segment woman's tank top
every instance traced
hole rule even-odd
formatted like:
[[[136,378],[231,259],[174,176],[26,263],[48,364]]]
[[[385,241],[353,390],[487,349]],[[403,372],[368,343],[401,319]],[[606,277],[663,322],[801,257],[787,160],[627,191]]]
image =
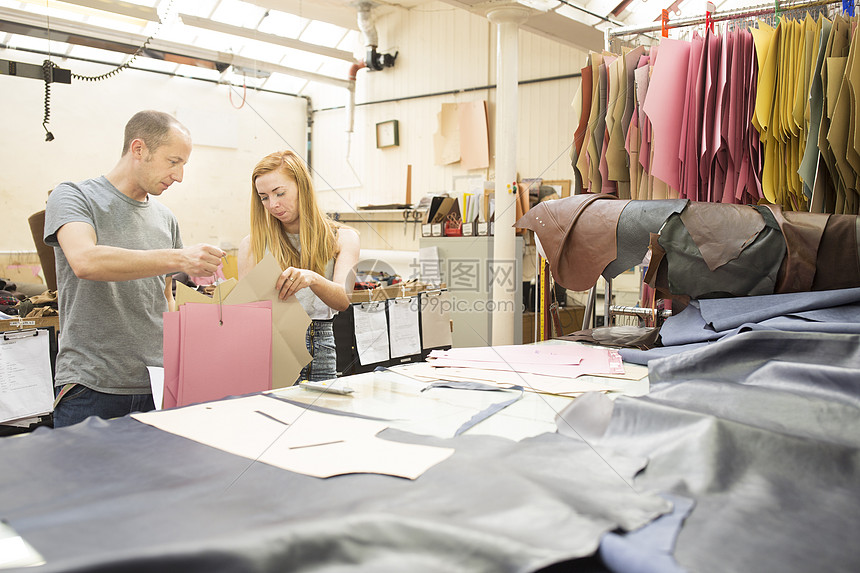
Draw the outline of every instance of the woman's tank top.
[[[328,320],[333,318],[337,311],[326,305],[309,287],[300,290],[295,295],[309,317],[313,320]],[[323,275],[327,280],[332,280],[335,260],[333,257],[327,263]],[[301,245],[299,241],[299,234],[295,234],[287,233],[287,237],[294,248],[301,253]]]

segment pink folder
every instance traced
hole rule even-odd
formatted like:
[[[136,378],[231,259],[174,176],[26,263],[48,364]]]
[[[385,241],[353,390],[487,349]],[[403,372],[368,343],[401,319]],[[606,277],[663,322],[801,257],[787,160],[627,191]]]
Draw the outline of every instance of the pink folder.
[[[163,352],[164,386],[163,401],[162,408],[166,409],[176,407],[177,402],[179,382],[180,338],[180,316],[178,312],[164,312],[163,317]]]
[[[272,312],[270,300],[238,305],[225,305],[186,303],[179,310],[180,331],[178,339],[179,359],[179,380],[176,401],[178,406],[220,399],[233,395],[240,395],[264,391],[271,387]],[[165,350],[168,344],[168,330],[165,328]],[[173,327],[171,337],[176,333]]]

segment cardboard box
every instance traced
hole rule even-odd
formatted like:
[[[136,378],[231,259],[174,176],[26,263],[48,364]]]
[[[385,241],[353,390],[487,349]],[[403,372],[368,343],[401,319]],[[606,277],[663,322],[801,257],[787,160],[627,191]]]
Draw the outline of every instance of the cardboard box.
[[[351,303],[357,303],[379,301],[401,297],[410,297],[435,288],[420,281],[407,281],[397,284],[373,289],[353,291],[348,297]]]
[[[18,318],[12,319],[0,320],[0,332],[16,330],[20,328],[25,329],[38,328],[42,328],[50,326],[54,327],[55,333],[59,333],[59,316],[51,316],[49,317],[27,318],[21,319],[20,327]]]
[[[581,330],[585,310],[584,306],[575,304],[559,308],[559,317],[562,329],[561,335],[568,334]],[[535,312],[523,312],[522,317],[523,322],[522,333],[523,344],[534,342]]]

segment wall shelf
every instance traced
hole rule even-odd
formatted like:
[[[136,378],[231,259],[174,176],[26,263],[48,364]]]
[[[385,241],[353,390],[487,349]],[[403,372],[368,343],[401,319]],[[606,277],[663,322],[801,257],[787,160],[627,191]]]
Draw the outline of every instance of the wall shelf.
[[[346,212],[329,212],[326,214],[336,221],[344,223],[422,223],[427,209],[372,209],[364,210],[358,209],[358,210]],[[375,217],[378,215],[383,215],[387,217],[383,219]],[[397,214],[396,218],[391,216]]]

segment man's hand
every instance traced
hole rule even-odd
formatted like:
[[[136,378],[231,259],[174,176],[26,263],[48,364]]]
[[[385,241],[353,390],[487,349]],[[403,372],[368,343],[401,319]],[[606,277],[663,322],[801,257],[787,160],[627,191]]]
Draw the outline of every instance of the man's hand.
[[[215,246],[201,243],[181,250],[183,261],[182,270],[191,277],[209,277],[214,275],[220,263],[222,257],[226,256],[226,252]]]

